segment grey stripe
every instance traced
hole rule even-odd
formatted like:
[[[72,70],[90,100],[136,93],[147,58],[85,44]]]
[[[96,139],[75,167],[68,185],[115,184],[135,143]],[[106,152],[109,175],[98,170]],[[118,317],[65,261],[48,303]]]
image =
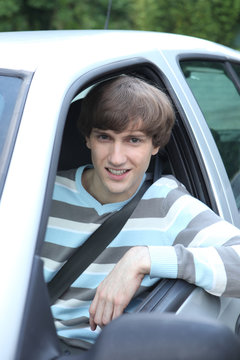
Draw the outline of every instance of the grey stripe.
[[[84,301],[92,301],[95,295],[96,291],[96,289],[81,288],[71,287],[59,298],[62,300],[69,300],[74,299]]]
[[[193,219],[191,220],[186,228],[179,233],[174,242],[174,244],[181,244],[185,246],[188,246],[194,238],[199,232],[200,230],[217,222],[222,221],[222,219],[217,216],[211,211],[207,210],[199,214]]]
[[[76,250],[75,248],[67,247],[52,243],[44,242],[42,249],[41,256],[58,262],[63,262],[67,260]],[[97,257],[93,263],[100,264],[110,264],[118,262],[123,256],[130,248],[130,246],[123,246],[121,247],[113,247],[107,248]]]
[[[75,318],[67,320],[61,320],[61,323],[66,326],[71,326],[73,329],[73,327],[81,329],[80,328],[90,327],[89,326],[89,318],[87,317],[81,317],[79,318]]]
[[[50,215],[57,218],[69,220],[78,222],[89,223],[89,219],[92,223],[100,224],[104,222],[112,213],[106,213],[100,216],[99,216],[94,208],[87,208],[70,204],[63,202],[55,200],[52,201],[52,202]]]
[[[234,236],[234,237],[230,239],[226,242],[225,241],[224,246],[228,246],[239,245],[240,243],[240,237],[238,236]]]
[[[44,242],[43,245],[42,249],[41,256],[58,262],[63,262],[67,260],[72,254],[75,250],[74,248],[63,246],[52,243]]]
[[[96,291],[96,289],[81,288],[71,287],[59,298],[62,300],[69,300],[74,299],[82,301],[92,301],[95,295]],[[134,296],[135,297],[133,298],[138,297],[142,294],[143,298],[148,294],[149,290],[149,288],[142,286],[141,285]]]
[[[178,261],[178,273],[177,277],[181,279],[183,279],[189,282],[190,283],[194,283],[196,280],[195,268],[193,254],[181,245],[176,245],[175,248]]]
[[[148,217],[160,218],[165,217],[171,207],[180,197],[186,195],[188,192],[183,187],[170,191],[166,198],[142,199],[137,206],[132,215],[131,218],[141,218],[146,216],[146,212]],[[51,212],[51,216],[57,218],[86,223],[89,223],[90,218],[92,223],[101,224],[113,213],[107,213],[100,216],[97,213],[94,208],[87,208],[66,203],[61,201],[53,200],[52,205]]]
[[[142,199],[137,206],[132,215],[131,218],[146,218],[147,213],[147,217],[156,218],[164,218],[167,214],[172,205],[180,198],[189,193],[184,189],[186,188],[181,188],[179,192],[179,188],[171,191],[169,193],[166,197],[167,198],[160,198]]]
[[[147,217],[156,218],[163,217],[166,215],[165,202],[164,204],[165,199],[163,198],[164,199],[159,198],[161,199],[143,199],[139,202],[132,215],[131,218],[146,218],[147,214]]]
[[[95,259],[94,263],[99,264],[113,264],[117,263],[130,248],[130,246],[124,246],[120,247],[111,247],[107,248]]]
[[[229,247],[223,246],[225,247],[218,247],[217,250],[223,262],[226,273],[227,279],[227,283],[226,288],[223,294],[227,294],[226,295],[231,297],[231,296],[235,297],[236,295],[236,288],[240,288],[240,281],[239,274],[238,270],[235,270],[240,268],[240,259],[237,253],[230,247]]]
[[[78,339],[68,338],[61,336],[58,337],[66,344],[74,347],[72,350],[69,346],[69,348],[65,348],[70,351],[71,354],[77,354],[79,357],[80,359],[81,354],[81,350],[87,350],[91,348],[92,344],[83,340]],[[65,344],[61,345],[60,343],[61,348],[64,350],[65,350],[64,345]],[[78,349],[74,349],[76,348],[80,348],[78,354]],[[76,358],[75,356],[74,358]]]
[[[75,181],[75,178],[77,169],[71,169],[69,170],[60,171],[56,174],[59,176]]]

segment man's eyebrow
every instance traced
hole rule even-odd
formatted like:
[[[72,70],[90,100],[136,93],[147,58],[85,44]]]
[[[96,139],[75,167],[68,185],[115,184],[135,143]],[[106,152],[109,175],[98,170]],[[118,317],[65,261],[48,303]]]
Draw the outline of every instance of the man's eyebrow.
[[[129,131],[129,134],[128,132],[127,136],[134,137],[147,137],[147,136],[144,132],[137,130],[132,130],[134,131]]]
[[[107,131],[108,130],[96,129],[92,129],[92,133],[99,134],[106,133]]]
[[[144,138],[148,136],[142,131],[140,130],[136,130],[132,129],[134,130],[129,130],[124,131],[123,129],[122,133],[126,133],[125,136],[126,138],[131,137],[139,137]],[[96,135],[102,134],[106,134],[110,136],[111,135],[107,132],[109,131],[113,131],[114,133],[114,130],[107,130],[95,128],[93,130],[92,128],[92,133]]]

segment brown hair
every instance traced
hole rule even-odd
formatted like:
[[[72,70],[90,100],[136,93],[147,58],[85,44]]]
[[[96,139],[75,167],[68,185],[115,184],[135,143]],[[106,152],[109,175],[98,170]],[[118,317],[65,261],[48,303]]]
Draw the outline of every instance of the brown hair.
[[[166,145],[169,140],[174,122],[175,116],[173,108],[169,99],[161,90],[136,77],[125,75],[121,75],[98,84],[92,88],[82,102],[81,112],[78,121],[78,128],[84,136],[89,137],[93,128],[105,130],[112,130],[119,133],[125,130],[129,127],[129,123],[132,123],[133,127],[138,124],[142,119],[141,131],[151,138],[154,147],[162,147]]]

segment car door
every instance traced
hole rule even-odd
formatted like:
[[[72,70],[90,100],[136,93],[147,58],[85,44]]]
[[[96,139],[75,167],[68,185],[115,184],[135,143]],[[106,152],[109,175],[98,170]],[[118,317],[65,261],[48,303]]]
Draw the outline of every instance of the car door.
[[[163,74],[156,65],[142,58],[135,58],[105,65],[88,73],[75,82],[74,89],[70,88],[68,94],[63,101],[61,113],[59,117],[59,125],[56,132],[48,183],[45,196],[44,206],[36,250],[29,287],[28,295],[19,343],[18,359],[25,359],[35,358],[35,360],[61,358],[58,342],[50,311],[48,294],[42,273],[41,244],[44,238],[55,177],[58,168],[61,149],[64,145],[62,141],[64,130],[66,113],[73,99],[88,87],[111,76],[123,73],[128,73],[143,77],[158,85],[171,96],[177,113],[177,120],[170,143],[159,155],[157,162],[161,173],[172,173],[182,181],[191,193],[217,211],[216,199],[209,183],[206,182],[206,174],[199,159],[199,155],[196,150],[197,145],[189,135],[186,124],[189,120],[181,107],[180,100],[180,94],[175,94],[178,101],[172,96],[173,89],[167,80],[168,74]],[[184,306],[191,295],[196,298],[207,299],[207,308],[211,306],[216,310],[219,306],[219,301],[202,291],[196,291],[195,287],[184,282],[167,280],[160,282],[154,293],[150,294],[144,301],[139,311],[178,311],[183,308],[187,312],[191,312],[191,306]],[[155,170],[155,163],[151,168]],[[80,155],[79,166],[82,159]]]
[[[109,77],[123,73],[130,73],[145,77],[156,83],[160,83],[159,69],[153,63],[141,58],[133,58],[105,65],[88,72],[75,81],[73,86],[70,86],[68,92],[63,101],[54,143],[52,154],[52,158],[49,171],[48,182],[45,194],[45,199],[42,214],[41,223],[39,228],[38,241],[32,267],[31,276],[26,304],[18,346],[17,358],[22,359],[28,359],[33,358],[36,360],[45,359],[61,358],[61,354],[50,310],[47,288],[43,278],[43,266],[41,258],[41,245],[44,239],[45,233],[51,201],[53,188],[57,170],[67,165],[62,165],[62,159],[65,158],[64,163],[71,167],[77,165],[81,165],[84,157],[83,150],[79,152],[79,163],[73,165],[74,157],[73,157],[75,140],[72,136],[77,136],[76,132],[76,128],[72,129],[71,126],[74,126],[74,122],[70,125],[70,141],[65,140],[69,125],[65,124],[66,114],[71,107],[71,103],[87,88],[97,82],[105,79]]]

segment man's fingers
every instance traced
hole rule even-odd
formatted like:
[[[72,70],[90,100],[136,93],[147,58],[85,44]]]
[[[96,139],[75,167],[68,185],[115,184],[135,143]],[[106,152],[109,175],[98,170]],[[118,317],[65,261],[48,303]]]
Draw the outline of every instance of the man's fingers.
[[[147,247],[133,247],[122,257],[98,287],[90,309],[90,321],[91,329],[95,330],[97,325],[102,326],[108,324],[111,320],[116,318],[122,314],[124,310],[131,300],[138,289],[144,276],[144,274],[149,273],[149,266],[150,258]]]
[[[105,302],[104,310],[103,310],[101,322],[101,326],[104,326],[108,324],[112,319],[112,317],[114,309],[114,304],[110,301],[106,301],[108,302]]]
[[[117,318],[118,317],[123,314],[125,307],[121,305],[116,305],[114,308],[113,314],[112,316],[112,320]]]
[[[101,299],[98,295],[94,301],[91,306],[90,309],[90,322],[91,330],[95,330],[97,325],[101,327],[108,324],[112,319],[114,309],[114,305],[111,301],[107,301],[103,300],[106,298]]]
[[[94,321],[92,317],[90,315],[89,321],[91,330],[94,331],[95,331],[97,326]]]
[[[90,326],[92,331],[94,331],[96,329],[97,325],[94,320],[96,312],[98,305],[98,294],[96,293],[91,305],[89,309],[90,318],[89,319]]]

